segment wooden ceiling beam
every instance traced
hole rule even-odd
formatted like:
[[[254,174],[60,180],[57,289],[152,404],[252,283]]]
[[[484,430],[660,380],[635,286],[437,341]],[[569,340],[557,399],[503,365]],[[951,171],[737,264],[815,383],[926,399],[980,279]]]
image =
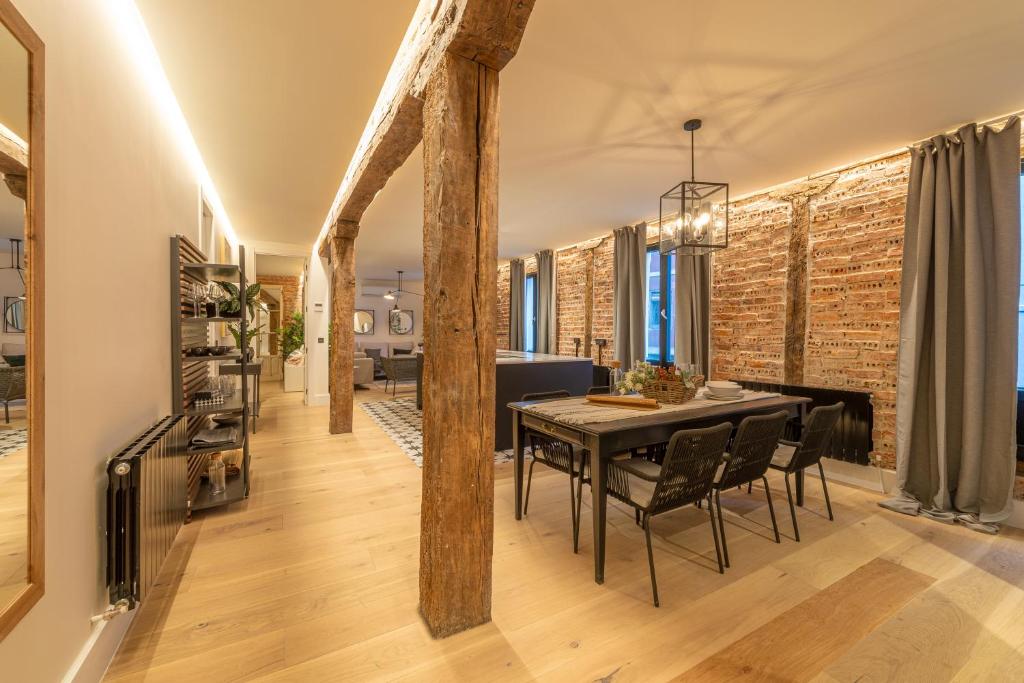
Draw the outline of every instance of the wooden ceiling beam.
[[[535,0],[421,0],[344,177],[329,218],[330,230],[319,246],[321,257],[329,254],[328,244],[335,234],[338,221],[359,224],[363,214],[376,195],[422,140],[423,104],[427,85],[445,54],[450,52],[497,70],[503,68],[512,58],[518,49]]]

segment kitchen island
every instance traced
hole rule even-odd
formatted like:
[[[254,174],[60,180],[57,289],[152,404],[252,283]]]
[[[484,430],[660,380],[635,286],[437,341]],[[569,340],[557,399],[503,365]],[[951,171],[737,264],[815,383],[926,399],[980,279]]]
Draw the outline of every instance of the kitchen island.
[[[505,450],[512,447],[512,413],[508,407],[509,403],[519,401],[524,394],[554,391],[564,389],[572,395],[585,395],[593,380],[593,361],[589,358],[499,350],[496,359],[495,408],[495,450]],[[423,357],[420,353],[417,376],[417,407],[422,411],[422,379]]]

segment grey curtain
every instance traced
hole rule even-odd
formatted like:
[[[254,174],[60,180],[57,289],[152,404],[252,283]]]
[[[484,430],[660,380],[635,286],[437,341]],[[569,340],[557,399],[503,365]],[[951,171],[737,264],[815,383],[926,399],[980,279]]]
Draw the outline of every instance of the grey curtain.
[[[509,311],[510,323],[510,333],[509,346],[510,350],[520,351],[524,350],[524,310],[525,285],[524,264],[522,259],[512,259],[510,263],[510,307]]]
[[[552,250],[544,250],[535,254],[537,265],[537,307],[536,352],[553,354],[557,352],[556,329],[555,294],[555,277],[554,256]]]
[[[711,256],[707,254],[687,255],[678,250],[676,254],[675,279],[673,284],[674,316],[675,361],[677,365],[691,363],[697,366],[699,372],[709,378],[709,354],[711,286]]]
[[[964,523],[979,530],[992,532],[1011,512],[1016,446],[1016,386],[1020,242],[1020,121],[1014,116],[1000,132],[967,124],[953,136],[940,136],[913,148],[906,216],[901,299],[896,449],[899,496],[881,504],[897,511]]]
[[[635,226],[618,228],[614,232],[614,358],[620,361],[624,370],[629,369],[635,361],[645,360],[645,304],[644,293],[646,237],[646,222]]]

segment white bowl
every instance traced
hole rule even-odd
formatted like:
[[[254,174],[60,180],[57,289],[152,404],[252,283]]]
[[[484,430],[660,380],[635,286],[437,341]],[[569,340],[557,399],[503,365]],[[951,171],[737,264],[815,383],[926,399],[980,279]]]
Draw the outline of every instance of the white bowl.
[[[709,381],[704,384],[706,386],[717,393],[720,391],[739,391],[742,387],[737,383],[730,381]]]

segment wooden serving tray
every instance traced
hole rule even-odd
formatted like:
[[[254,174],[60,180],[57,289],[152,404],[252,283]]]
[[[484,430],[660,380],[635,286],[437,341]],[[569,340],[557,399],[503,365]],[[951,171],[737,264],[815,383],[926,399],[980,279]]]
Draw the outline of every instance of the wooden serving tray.
[[[658,409],[660,405],[657,400],[635,396],[590,395],[586,397],[587,401],[595,404],[642,410],[651,410]]]

